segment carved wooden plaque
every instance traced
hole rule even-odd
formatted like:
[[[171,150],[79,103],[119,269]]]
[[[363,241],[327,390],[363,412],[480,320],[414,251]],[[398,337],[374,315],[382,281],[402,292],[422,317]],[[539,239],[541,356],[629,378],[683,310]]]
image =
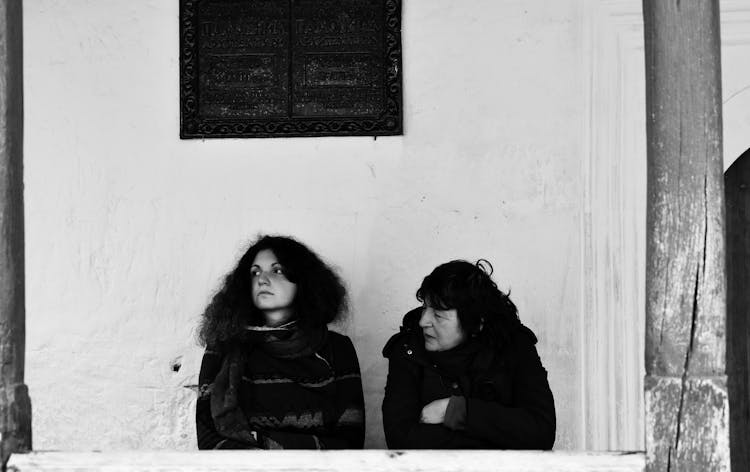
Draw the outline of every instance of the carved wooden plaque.
[[[347,135],[400,135],[402,131],[401,44],[400,32],[401,0],[180,0],[181,47],[180,58],[181,138],[326,136]]]

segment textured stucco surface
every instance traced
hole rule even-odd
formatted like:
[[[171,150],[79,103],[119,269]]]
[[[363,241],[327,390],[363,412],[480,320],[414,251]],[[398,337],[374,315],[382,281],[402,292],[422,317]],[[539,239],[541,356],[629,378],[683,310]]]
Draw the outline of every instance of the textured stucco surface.
[[[339,269],[351,290],[351,318],[336,328],[352,336],[360,358],[367,405],[367,448],[384,447],[380,409],[387,364],[379,352],[406,310],[415,306],[414,293],[422,277],[439,263],[456,258],[488,258],[495,266],[500,287],[511,290],[522,319],[540,337],[539,351],[549,371],[558,410],[558,449],[581,447],[580,310],[580,227],[583,96],[580,7],[576,1],[405,0],[403,19],[405,130],[404,137],[179,141],[177,0],[28,0],[24,2],[26,156],[27,381],[32,399],[35,449],[194,449],[193,392],[184,387],[196,381],[201,352],[193,336],[199,315],[225,273],[257,232],[291,233],[307,243]]]
[[[722,24],[722,63],[723,129],[724,133],[723,150],[724,166],[725,170],[743,153],[750,148],[750,63],[746,60],[750,52],[750,34],[748,30],[750,19],[732,24]]]

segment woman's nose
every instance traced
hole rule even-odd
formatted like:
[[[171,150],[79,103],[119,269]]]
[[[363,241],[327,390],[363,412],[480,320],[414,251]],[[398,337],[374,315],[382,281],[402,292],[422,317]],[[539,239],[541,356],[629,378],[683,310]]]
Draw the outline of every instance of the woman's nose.
[[[432,318],[431,309],[427,308],[424,308],[421,315],[419,322],[419,326],[424,328],[430,325],[432,321]]]
[[[258,283],[261,285],[266,285],[269,283],[269,279],[266,273],[267,272],[260,272],[260,273],[258,276]]]

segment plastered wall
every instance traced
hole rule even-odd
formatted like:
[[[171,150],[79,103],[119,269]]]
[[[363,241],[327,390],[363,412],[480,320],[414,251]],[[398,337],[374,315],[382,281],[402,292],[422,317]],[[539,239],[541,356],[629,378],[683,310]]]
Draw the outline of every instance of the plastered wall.
[[[750,63],[747,59],[750,55],[750,6],[740,0],[722,0],[721,4],[722,10],[722,80],[724,144],[723,148],[724,166],[725,170],[743,153],[750,148]]]
[[[539,335],[539,353],[549,372],[558,412],[557,449],[581,448],[582,422],[580,352],[581,168],[584,79],[581,75],[581,7],[577,1],[403,0],[404,137],[179,141],[178,0],[28,0],[24,2],[25,164],[27,323],[26,377],[33,403],[34,448],[39,449],[195,449],[194,393],[184,386],[196,383],[201,351],[194,338],[198,317],[222,278],[256,234],[266,232],[292,234],[308,244],[339,269],[350,290],[351,317],[336,328],[352,337],[359,355],[366,398],[367,448],[384,448],[380,409],[387,364],[379,352],[388,337],[397,331],[402,314],[415,305],[414,293],[422,278],[437,264],[456,258],[491,260],[500,288],[511,290],[523,321]]]

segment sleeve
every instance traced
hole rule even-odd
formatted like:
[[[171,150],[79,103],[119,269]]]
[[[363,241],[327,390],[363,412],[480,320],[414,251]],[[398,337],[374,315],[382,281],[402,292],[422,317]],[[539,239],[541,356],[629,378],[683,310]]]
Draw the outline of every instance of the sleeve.
[[[547,379],[547,373],[542,365],[534,345],[527,342],[517,350],[519,361],[515,369],[512,382],[514,406],[505,406],[500,403],[473,398],[465,398],[465,417],[462,422],[466,434],[490,441],[493,447],[507,449],[551,449],[554,443],[556,424],[554,401]]]
[[[389,367],[385,391],[385,395],[382,406],[384,431],[388,447],[394,449],[466,449],[487,448],[490,444],[480,438],[472,437],[462,431],[452,430],[441,424],[424,424],[419,422],[423,405],[419,396],[421,379],[419,367],[404,359],[394,354],[389,360]]]
[[[198,448],[202,450],[207,449],[246,449],[250,447],[249,445],[244,443],[223,437],[216,430],[211,413],[210,403],[211,385],[221,367],[222,359],[222,355],[219,351],[212,348],[207,348],[203,356],[199,377],[199,394],[196,405],[196,428]]]
[[[463,396],[451,396],[445,412],[443,424],[450,429],[455,430],[465,430],[466,412],[466,398]]]

